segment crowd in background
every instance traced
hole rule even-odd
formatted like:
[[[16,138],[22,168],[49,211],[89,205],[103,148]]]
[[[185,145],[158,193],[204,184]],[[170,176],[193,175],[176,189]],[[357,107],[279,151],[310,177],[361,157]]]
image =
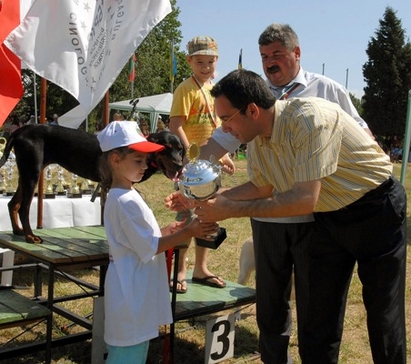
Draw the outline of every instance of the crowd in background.
[[[19,116],[15,114],[10,114],[7,118],[3,125],[1,126],[0,133],[1,136],[7,138],[16,130],[21,127],[25,125],[36,124],[40,123],[40,116],[36,122],[36,118],[33,114],[28,117],[24,116]],[[58,114],[54,114],[50,117],[45,119],[45,123],[51,125],[59,125],[58,120]]]
[[[150,134],[151,130],[151,124],[146,118],[142,117],[143,118],[139,118],[135,121],[137,122],[140,129],[144,136],[148,136]],[[169,130],[169,119],[166,119],[164,122],[163,119],[160,115],[158,118],[155,133],[160,132],[165,130]],[[117,121],[131,120],[134,121],[134,119],[125,117],[121,112],[118,111],[113,114],[112,120]]]
[[[391,162],[395,163],[399,163],[402,161],[403,149],[403,139],[400,138],[396,135],[386,135],[380,143],[380,144],[385,152],[390,156]]]

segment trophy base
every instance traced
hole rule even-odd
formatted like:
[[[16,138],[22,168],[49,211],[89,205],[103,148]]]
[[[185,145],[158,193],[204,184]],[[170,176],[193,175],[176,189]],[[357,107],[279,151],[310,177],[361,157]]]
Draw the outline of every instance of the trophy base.
[[[56,192],[56,195],[59,196],[66,196],[67,194],[67,192],[65,191],[60,191]]]
[[[55,194],[53,193],[49,194],[51,193],[44,194],[44,199],[55,199]]]
[[[80,193],[67,193],[67,198],[82,198],[82,194]]]
[[[212,240],[211,241],[198,238],[196,238],[196,242],[198,246],[200,246],[212,249],[217,249],[226,238],[227,237],[226,230],[225,228],[220,227],[217,236]]]

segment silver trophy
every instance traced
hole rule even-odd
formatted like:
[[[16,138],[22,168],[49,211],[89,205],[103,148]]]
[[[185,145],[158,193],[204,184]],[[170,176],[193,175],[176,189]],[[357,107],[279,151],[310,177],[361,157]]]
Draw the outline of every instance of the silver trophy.
[[[202,200],[206,200],[212,197],[218,190],[221,186],[221,167],[209,161],[198,159],[200,151],[197,145],[194,143],[189,146],[187,153],[187,157],[189,161],[184,168],[178,185],[181,192],[184,196],[190,199]],[[226,230],[219,226],[219,231],[212,236],[212,241],[196,238],[197,244],[200,246],[216,249],[226,238]]]
[[[44,198],[49,199],[54,199],[55,197],[55,193],[53,189],[52,175],[52,171],[54,167],[53,165],[48,165],[45,170],[46,174],[45,172],[46,185],[44,188],[43,194]]]

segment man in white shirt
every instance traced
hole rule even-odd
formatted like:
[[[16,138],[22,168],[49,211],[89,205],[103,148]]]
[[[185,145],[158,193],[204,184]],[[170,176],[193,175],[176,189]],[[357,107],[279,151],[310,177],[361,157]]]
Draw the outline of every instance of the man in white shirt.
[[[261,360],[266,363],[275,364],[292,363],[288,351],[289,338],[291,333],[291,308],[289,303],[292,283],[292,273],[294,269],[297,312],[298,334],[299,341],[301,345],[304,317],[308,299],[308,263],[306,246],[311,236],[314,217],[310,214],[293,217],[281,218],[251,218],[256,257],[257,321],[260,332],[260,344]],[[268,26],[259,37],[259,47],[264,72],[267,78],[267,83],[277,99],[314,96],[323,98],[338,104],[362,126],[372,136],[365,121],[360,117],[351,101],[348,91],[338,83],[324,76],[305,71],[300,66],[301,51],[297,35],[289,25],[275,23]],[[219,127],[202,148],[200,158],[207,159],[211,154],[218,158],[228,152],[234,152],[239,146],[239,141],[229,133],[225,133]]]
[[[28,121],[26,123],[27,125],[32,124],[36,124],[36,120],[34,115],[30,115],[30,117]]]

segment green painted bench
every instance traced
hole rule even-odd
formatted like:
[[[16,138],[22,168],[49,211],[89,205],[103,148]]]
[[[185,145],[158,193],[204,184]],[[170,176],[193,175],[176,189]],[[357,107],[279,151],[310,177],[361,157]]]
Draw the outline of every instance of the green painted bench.
[[[20,326],[28,323],[38,321],[47,318],[51,313],[49,309],[22,295],[13,290],[9,287],[0,287],[0,329],[3,329],[16,326]]]
[[[222,289],[202,285],[197,283],[193,283],[191,279],[192,271],[188,271],[187,278],[188,288],[186,293],[176,295],[174,322],[184,320],[198,316],[211,314],[237,307],[255,303],[255,289],[243,286],[226,280],[226,287]]]

